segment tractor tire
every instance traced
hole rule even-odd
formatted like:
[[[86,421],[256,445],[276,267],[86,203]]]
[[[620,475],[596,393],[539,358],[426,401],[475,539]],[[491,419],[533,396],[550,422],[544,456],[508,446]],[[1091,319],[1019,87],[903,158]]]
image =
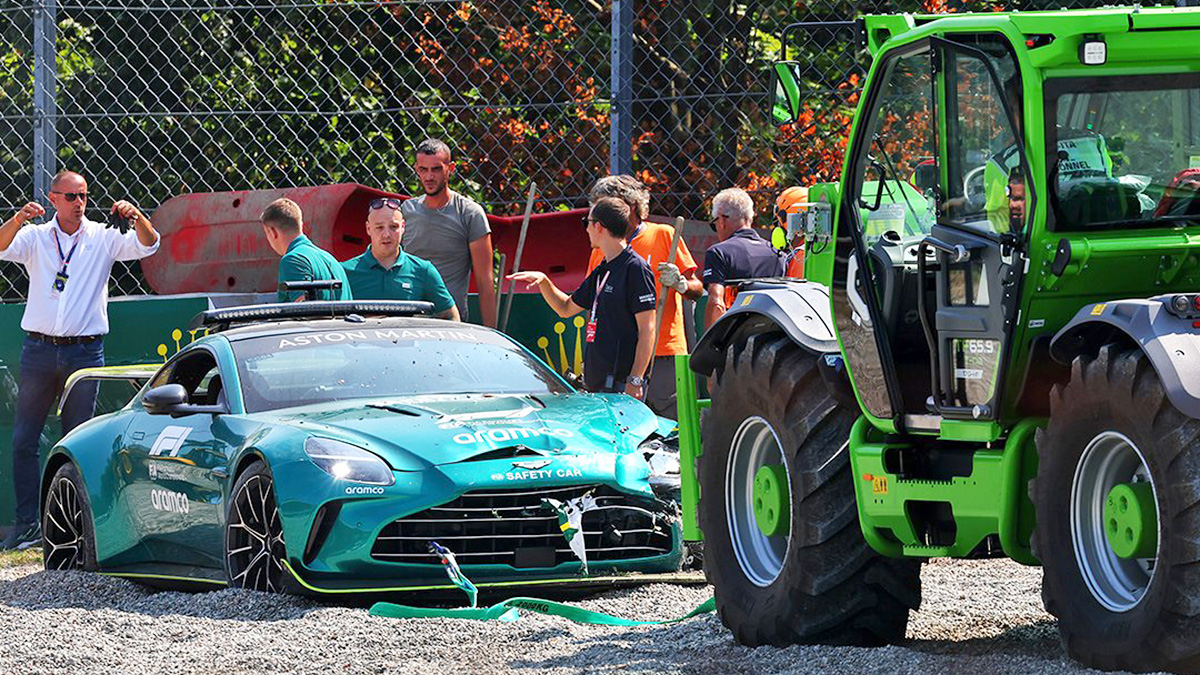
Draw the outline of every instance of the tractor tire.
[[[1200,672],[1200,507],[1200,421],[1183,415],[1171,404],[1151,363],[1140,350],[1109,343],[1096,354],[1075,357],[1068,384],[1053,388],[1048,426],[1037,433],[1038,470],[1029,490],[1038,517],[1031,544],[1043,567],[1042,595],[1046,610],[1057,617],[1061,638],[1069,654],[1085,665],[1106,670]],[[1139,534],[1157,534],[1120,556],[1116,550],[1134,539],[1134,527],[1127,530],[1115,511],[1129,485],[1142,488],[1136,506],[1150,517],[1135,528]]]
[[[739,643],[750,646],[804,644],[875,646],[901,641],[905,636],[909,612],[920,605],[920,561],[884,558],[869,548],[860,530],[847,439],[857,412],[836,402],[819,373],[816,357],[780,334],[759,334],[742,338],[731,346],[711,381],[712,406],[702,422],[703,449],[697,466],[701,492],[697,515],[705,537],[705,574],[714,591],[719,615]],[[770,537],[755,525],[755,516],[745,516],[748,501],[759,497],[745,488],[765,464],[783,464],[776,485],[787,485],[788,522],[778,524]]]

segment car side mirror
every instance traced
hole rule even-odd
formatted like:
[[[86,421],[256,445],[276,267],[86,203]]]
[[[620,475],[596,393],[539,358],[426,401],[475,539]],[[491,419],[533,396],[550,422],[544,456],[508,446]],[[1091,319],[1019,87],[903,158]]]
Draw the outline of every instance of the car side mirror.
[[[146,392],[142,399],[142,405],[149,414],[169,414],[173,412],[180,406],[186,404],[188,397],[186,389],[181,384],[173,383],[155,387]]]
[[[214,405],[194,405],[188,403],[188,394],[185,388],[179,384],[165,384],[151,389],[143,396],[142,404],[148,413],[154,415],[160,415],[165,414],[174,417],[179,417],[195,414],[221,414],[228,413],[229,409],[225,403]]]
[[[773,70],[774,76],[774,82],[772,106],[772,115],[775,125],[780,126],[796,122],[800,117],[801,108],[800,63],[792,61],[783,61],[774,64]]]

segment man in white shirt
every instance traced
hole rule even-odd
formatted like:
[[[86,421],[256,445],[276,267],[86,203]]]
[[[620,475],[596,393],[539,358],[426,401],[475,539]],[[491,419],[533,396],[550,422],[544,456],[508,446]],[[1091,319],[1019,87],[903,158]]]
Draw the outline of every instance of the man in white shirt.
[[[131,261],[151,255],[159,248],[159,236],[150,222],[132,203],[122,200],[112,205],[110,213],[134,222],[133,229],[125,233],[85,218],[87,183],[79,173],[64,171],[53,177],[49,199],[57,214],[43,225],[26,225],[46,213],[42,206],[31,201],[0,227],[0,260],[18,262],[26,268],[29,278],[28,300],[21,324],[27,334],[22,351],[13,439],[13,477],[16,500],[15,528],[0,548],[23,548],[41,543],[38,516],[39,439],[51,406],[63,390],[66,378],[75,370],[104,365],[103,337],[108,331],[107,303],[109,278],[114,261]],[[93,415],[97,392],[96,382],[76,386],[62,408],[61,423],[63,435]]]

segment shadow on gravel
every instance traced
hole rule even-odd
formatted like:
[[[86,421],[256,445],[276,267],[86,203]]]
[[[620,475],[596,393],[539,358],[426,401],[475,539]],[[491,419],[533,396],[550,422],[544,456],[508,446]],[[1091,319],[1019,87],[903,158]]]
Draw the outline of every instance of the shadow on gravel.
[[[674,625],[607,631],[601,635],[577,635],[570,639],[577,646],[566,654],[543,659],[515,659],[506,664],[513,669],[549,670],[557,672],[605,672],[612,670],[633,673],[681,672],[685,673],[796,674],[850,673],[887,675],[953,672],[1023,675],[1033,672],[1058,673],[1095,673],[1071,661],[1060,646],[1055,624],[1051,621],[1016,627],[992,637],[961,640],[913,640],[900,645],[875,648],[819,646],[767,647],[751,648],[737,645],[716,617],[708,616]]]
[[[903,645],[918,652],[933,654],[975,655],[992,654],[997,655],[1008,654],[1040,657],[1050,659],[1067,659],[1068,657],[1061,643],[1056,623],[1053,619],[1016,626],[992,636],[957,640],[944,640],[918,639],[906,641]]]
[[[229,589],[200,593],[189,593],[155,590],[124,579],[74,571],[56,572],[41,571],[7,581],[0,581],[0,606],[30,611],[61,609],[111,610],[155,616],[176,615],[245,621],[281,621],[299,618],[326,605],[307,598]]]

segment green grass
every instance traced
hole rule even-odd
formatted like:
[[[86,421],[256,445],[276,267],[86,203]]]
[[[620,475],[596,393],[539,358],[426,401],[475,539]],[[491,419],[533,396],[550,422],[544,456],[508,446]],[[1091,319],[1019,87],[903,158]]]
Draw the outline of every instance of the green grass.
[[[34,564],[41,564],[42,559],[40,547],[17,551],[6,551],[0,552],[0,568],[6,568]]]

